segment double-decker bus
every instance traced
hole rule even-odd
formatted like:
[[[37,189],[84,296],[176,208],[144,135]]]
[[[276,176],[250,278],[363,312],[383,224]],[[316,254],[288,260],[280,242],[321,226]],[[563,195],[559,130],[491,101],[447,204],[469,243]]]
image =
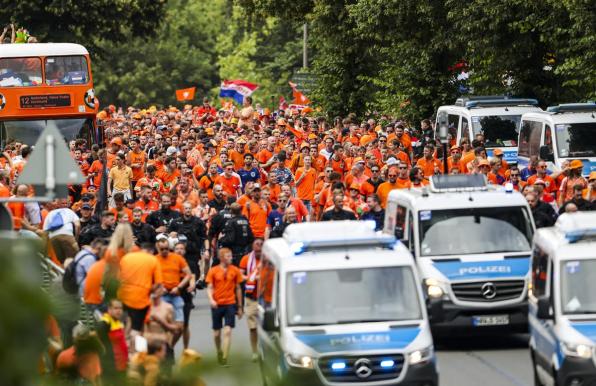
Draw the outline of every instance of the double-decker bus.
[[[50,121],[54,122],[67,141],[83,138],[89,144],[101,142],[101,133],[97,127],[95,118],[98,110],[98,103],[94,94],[89,53],[82,45],[67,43],[48,43],[32,44],[0,44],[0,145],[2,149],[8,143],[16,141],[31,145],[35,143],[43,130]]]

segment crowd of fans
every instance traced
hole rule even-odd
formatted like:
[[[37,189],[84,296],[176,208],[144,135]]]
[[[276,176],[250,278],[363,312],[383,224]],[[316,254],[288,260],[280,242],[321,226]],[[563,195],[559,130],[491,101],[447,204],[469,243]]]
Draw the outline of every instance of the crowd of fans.
[[[353,115],[328,122],[324,117],[308,116],[292,110],[272,112],[253,104],[248,96],[240,109],[215,109],[206,98],[200,106],[121,110],[111,105],[97,114],[106,138],[105,148],[78,138],[69,143],[71,153],[87,180],[83,186],[71,186],[69,198],[46,204],[10,202],[8,206],[14,217],[14,227],[23,234],[47,240],[49,256],[59,265],[67,267],[65,276],[71,279],[70,291],[98,316],[95,335],[79,326],[74,327],[71,349],[46,362],[46,370],[95,383],[101,376],[133,377],[148,373],[137,368],[174,357],[174,348],[179,341],[188,350],[190,338],[189,323],[195,291],[205,289],[212,309],[214,339],[220,364],[227,365],[235,316],[246,316],[255,360],[256,356],[256,289],[259,284],[259,262],[263,240],[281,236],[288,224],[305,221],[372,220],[381,230],[389,191],[426,186],[430,176],[443,172],[442,155],[431,120],[422,120],[419,127],[387,117],[358,121]],[[505,185],[522,192],[529,202],[537,227],[553,225],[559,213],[594,208],[596,172],[587,179],[581,176],[582,162],[574,159],[559,173],[549,173],[544,160],[534,159],[524,168],[508,165],[498,149],[489,160],[481,133],[472,141],[450,139],[447,173],[485,174],[490,184]],[[0,197],[30,195],[30,187],[15,183],[31,152],[31,147],[15,142],[8,145],[0,161]],[[70,332],[73,326],[60,320],[59,327]],[[104,344],[89,344],[92,335]],[[65,347],[71,336],[62,331]],[[183,357],[197,357],[192,351],[185,351]],[[145,349],[139,341],[141,334],[147,341]]]

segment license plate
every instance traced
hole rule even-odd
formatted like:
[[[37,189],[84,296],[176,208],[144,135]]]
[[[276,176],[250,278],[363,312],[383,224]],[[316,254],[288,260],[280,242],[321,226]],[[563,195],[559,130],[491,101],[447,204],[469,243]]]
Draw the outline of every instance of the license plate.
[[[509,315],[493,315],[491,316],[477,316],[473,317],[473,325],[477,327],[488,326],[492,326],[509,325]]]

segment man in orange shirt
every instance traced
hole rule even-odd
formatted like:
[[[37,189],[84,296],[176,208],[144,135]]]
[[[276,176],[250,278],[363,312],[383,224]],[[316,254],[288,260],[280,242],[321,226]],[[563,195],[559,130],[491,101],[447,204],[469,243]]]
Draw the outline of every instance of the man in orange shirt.
[[[314,168],[312,168],[312,159],[310,155],[305,155],[303,159],[304,166],[297,169],[295,177],[296,178],[297,196],[305,205],[310,213],[312,209],[312,202],[314,199],[314,190],[317,177],[317,174]]]
[[[168,238],[166,234],[161,234],[156,237],[156,249],[158,253],[156,257],[158,261],[162,272],[163,284],[165,292],[162,296],[162,300],[172,305],[174,309],[174,319],[178,328],[174,333],[172,337],[171,348],[173,349],[181,335],[184,327],[184,301],[180,294],[186,289],[191,277],[191,271],[184,257],[170,251]]]
[[[232,251],[227,248],[221,248],[218,253],[220,264],[211,268],[208,273],[206,278],[207,288],[207,293],[211,308],[212,318],[212,326],[219,363],[226,367],[231,343],[231,336],[232,330],[235,326],[235,315],[242,319],[243,311],[241,306],[242,296],[242,291],[240,285],[243,280],[243,276],[240,270],[232,264]],[[222,340],[222,326],[223,328],[223,343]]]
[[[261,189],[260,184],[254,184],[251,199],[246,202],[243,211],[244,216],[247,218],[254,237],[259,238],[264,238],[265,231],[266,227],[267,217],[271,209],[271,205],[261,198]]]
[[[144,250],[129,253],[123,256],[120,262],[120,286],[118,292],[118,298],[124,303],[134,335],[143,331],[144,322],[150,305],[150,294],[154,291],[162,291],[162,274],[161,267],[156,257],[151,254],[148,250]]]
[[[437,172],[443,172],[443,166],[441,162],[433,156],[434,152],[434,145],[428,144],[424,147],[423,154],[423,158],[419,159],[416,166],[422,169],[424,174],[425,178],[429,178]]]
[[[398,189],[401,187],[397,182],[397,178],[398,174],[395,167],[390,167],[388,171],[388,181],[385,182],[379,185],[377,189],[377,194],[379,197],[381,205],[384,209],[386,207],[388,196],[391,190]]]
[[[223,165],[224,167],[224,172],[216,178],[215,183],[221,185],[225,193],[230,197],[236,198],[240,195],[241,191],[241,182],[239,177],[234,174],[234,162],[227,162]]]
[[[127,160],[132,170],[132,186],[135,187],[137,183],[140,179],[144,177],[144,172],[145,166],[147,159],[146,153],[141,149],[139,141],[137,137],[132,137],[129,142],[131,149],[127,154]],[[133,196],[136,194],[133,190]]]
[[[166,191],[170,191],[177,183],[181,176],[180,170],[177,167],[176,159],[174,157],[170,157],[166,159],[165,164],[166,168],[162,170],[157,172],[156,175],[162,182]]]
[[[547,164],[544,160],[539,160],[538,164],[536,167],[536,174],[532,175],[533,176],[528,177],[527,182],[528,185],[534,185],[538,179],[544,181],[545,189],[544,187],[544,192],[554,195],[558,190],[557,184],[552,177],[547,174]]]

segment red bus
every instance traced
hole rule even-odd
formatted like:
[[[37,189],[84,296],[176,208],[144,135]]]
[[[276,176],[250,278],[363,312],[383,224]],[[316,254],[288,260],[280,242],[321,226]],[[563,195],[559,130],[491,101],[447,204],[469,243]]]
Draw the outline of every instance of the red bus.
[[[89,52],[82,45],[67,43],[43,43],[35,44],[0,44],[0,146],[4,147],[8,143],[15,141],[30,145],[34,144],[49,121],[53,121],[62,133],[66,141],[82,138],[86,140],[88,145],[101,142],[102,135],[96,124],[96,116],[98,109],[98,103],[94,93]]]

